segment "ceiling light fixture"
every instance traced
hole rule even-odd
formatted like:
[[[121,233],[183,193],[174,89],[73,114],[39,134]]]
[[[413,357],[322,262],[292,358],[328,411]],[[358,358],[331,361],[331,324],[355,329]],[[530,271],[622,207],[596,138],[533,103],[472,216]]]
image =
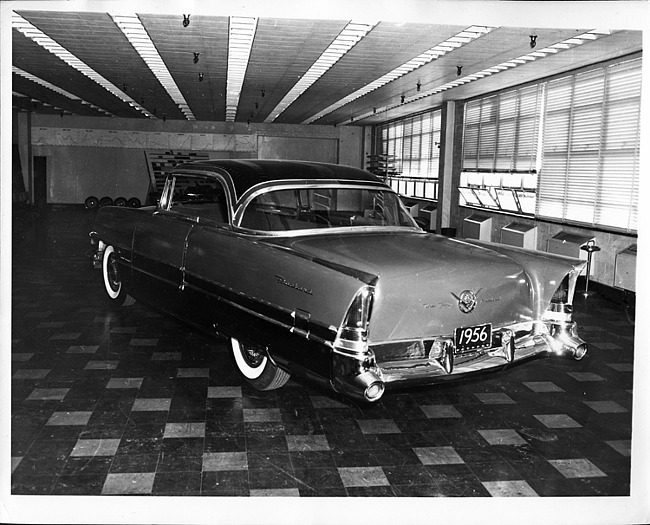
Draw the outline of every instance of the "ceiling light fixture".
[[[272,122],[294,102],[299,97],[332,67],[373,29],[378,22],[365,23],[361,22],[350,21],[329,46],[271,112],[265,120],[267,123]]]
[[[124,102],[130,105],[148,117],[153,118],[155,117],[143,107],[138,104],[129,96],[74,55],[60,45],[21,16],[12,11],[12,26],[30,39],[56,56],[70,66],[95,82],[115,96]]]
[[[193,55],[194,53],[193,63],[196,64],[199,62],[199,57],[200,53],[198,52],[194,52]]]
[[[190,14],[185,15],[184,13],[183,16],[183,23],[182,21],[183,27],[188,27],[190,24]]]
[[[460,47],[489,33],[495,29],[494,27],[480,26],[474,26],[469,27],[412,59],[379,78],[347,96],[302,122],[302,124],[309,124],[355,100],[427,64]]]
[[[108,116],[114,116],[113,114],[100,108],[57,86],[52,84],[51,83],[12,65],[12,73],[19,75],[41,86],[51,90],[74,101],[76,101],[91,108]]]
[[[405,103],[411,103],[426,97],[438,94],[445,91],[480,79],[510,69],[526,64],[539,58],[544,58],[562,51],[573,48],[586,42],[595,40],[600,37],[612,34],[612,31],[608,30],[593,29],[580,35],[557,43],[535,52],[529,53],[475,73],[420,93],[407,98]],[[373,108],[373,111],[356,116],[356,121],[362,120],[369,117],[378,112],[385,112],[398,107],[402,104],[393,104],[377,109]],[[342,124],[346,124],[343,120]]]
[[[153,73],[183,114],[187,120],[195,120],[195,117],[181,92],[158,52],[149,35],[136,14],[110,14],[113,20],[129,41]]]
[[[226,121],[234,121],[235,119],[252,46],[257,27],[257,18],[253,17],[238,17],[232,16],[229,20],[228,66],[226,88]]]
[[[535,48],[537,44],[537,41],[538,35],[530,35],[530,48]]]
[[[462,67],[464,66],[459,66],[461,65],[457,66],[456,67],[457,71],[456,72],[457,76],[460,76],[462,73]]]

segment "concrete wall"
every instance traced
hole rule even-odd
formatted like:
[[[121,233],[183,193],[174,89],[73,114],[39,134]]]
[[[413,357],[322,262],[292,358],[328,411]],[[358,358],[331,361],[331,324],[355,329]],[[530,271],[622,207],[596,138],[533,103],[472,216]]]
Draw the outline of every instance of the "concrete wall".
[[[591,279],[607,286],[615,286],[615,272],[616,254],[626,249],[631,245],[637,243],[637,238],[634,236],[594,230],[587,228],[566,225],[490,212],[484,209],[478,210],[466,207],[459,207],[459,211],[452,225],[457,228],[458,237],[463,238],[463,220],[474,213],[492,217],[492,228],[491,241],[500,243],[501,233],[501,228],[514,221],[518,223],[537,226],[537,250],[547,251],[547,241],[559,233],[564,232],[595,238],[595,244],[602,249],[592,255]],[[582,252],[584,257],[586,258],[586,252]]]
[[[44,156],[47,160],[47,180],[48,204],[68,204],[83,203],[88,196],[103,197],[137,197],[144,202],[149,185],[149,175],[144,151],[191,151],[207,153],[212,158],[284,158],[338,163],[358,167],[363,167],[363,128],[343,126],[313,126],[211,122],[165,121],[160,120],[95,118],[48,115],[32,115],[30,129],[25,131],[30,119],[14,114],[14,137],[18,137],[23,166],[28,166],[28,142],[31,137],[31,152],[33,156]],[[31,187],[29,170],[23,169],[26,188]]]

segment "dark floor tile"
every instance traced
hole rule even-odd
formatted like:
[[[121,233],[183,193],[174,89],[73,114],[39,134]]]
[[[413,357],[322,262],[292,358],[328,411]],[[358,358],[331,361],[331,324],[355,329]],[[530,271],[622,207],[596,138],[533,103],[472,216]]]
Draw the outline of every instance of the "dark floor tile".
[[[201,494],[202,474],[198,472],[157,472],[154,481],[152,492],[153,495],[166,496],[197,496]]]
[[[298,488],[300,483],[293,473],[293,469],[278,468],[260,469],[248,469],[250,489],[289,488]]]
[[[60,475],[51,490],[50,494],[55,495],[101,495],[106,477],[106,473],[85,474]]]

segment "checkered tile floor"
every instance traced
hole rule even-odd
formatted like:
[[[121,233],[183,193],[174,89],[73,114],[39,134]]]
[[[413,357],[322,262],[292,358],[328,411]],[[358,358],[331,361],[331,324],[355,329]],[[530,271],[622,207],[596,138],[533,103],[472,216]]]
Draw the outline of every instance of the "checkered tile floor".
[[[18,219],[14,227],[12,363],[12,494],[280,496],[576,496],[629,494],[634,324],[624,307],[598,296],[577,300],[576,309],[582,335],[592,346],[584,361],[540,360],[461,383],[389,393],[375,406],[358,405],[294,379],[279,391],[256,393],[238,378],[223,341],[211,340],[140,304],[114,311],[106,304],[97,272],[92,271],[86,254],[92,214],[84,210],[52,208],[43,219]]]

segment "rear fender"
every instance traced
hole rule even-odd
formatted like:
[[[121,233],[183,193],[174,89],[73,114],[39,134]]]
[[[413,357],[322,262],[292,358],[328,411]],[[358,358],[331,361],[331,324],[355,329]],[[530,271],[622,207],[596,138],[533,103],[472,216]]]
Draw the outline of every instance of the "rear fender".
[[[536,251],[484,241],[465,240],[466,243],[489,249],[509,257],[520,265],[524,270],[529,278],[534,291],[535,305],[535,316],[539,318],[548,307],[555,292],[567,275],[569,276],[568,302],[571,303],[574,295],[577,278],[586,264],[583,260],[540,251]]]

